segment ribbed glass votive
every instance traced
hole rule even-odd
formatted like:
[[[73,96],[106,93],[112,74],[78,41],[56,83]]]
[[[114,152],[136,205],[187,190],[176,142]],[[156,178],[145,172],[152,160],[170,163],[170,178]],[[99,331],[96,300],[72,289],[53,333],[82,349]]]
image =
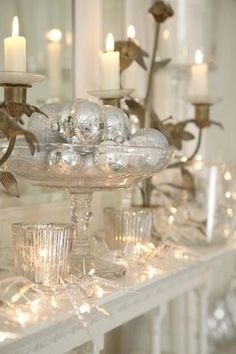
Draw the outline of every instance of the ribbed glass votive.
[[[133,246],[140,242],[142,244],[151,241],[152,219],[152,214],[150,210],[148,210],[137,208],[120,208],[122,209],[105,208],[104,213],[106,237],[106,241],[108,246],[110,250],[131,250]]]
[[[62,279],[65,279],[69,274],[69,259],[72,247],[73,236],[74,230],[74,226],[70,224],[28,224],[16,223],[12,225],[13,237],[13,247],[14,251],[15,267],[17,274],[22,275],[37,283],[48,286],[59,285]]]

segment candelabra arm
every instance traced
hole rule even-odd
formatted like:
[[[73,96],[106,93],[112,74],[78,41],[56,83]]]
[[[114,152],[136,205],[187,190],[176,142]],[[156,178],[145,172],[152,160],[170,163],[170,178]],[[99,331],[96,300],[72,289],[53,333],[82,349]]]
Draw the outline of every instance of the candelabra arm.
[[[167,168],[180,168],[185,166],[194,159],[194,158],[197,154],[201,145],[202,137],[203,128],[199,128],[199,132],[198,137],[197,144],[191,156],[186,159],[188,160],[184,161],[179,161],[175,163],[169,165]]]

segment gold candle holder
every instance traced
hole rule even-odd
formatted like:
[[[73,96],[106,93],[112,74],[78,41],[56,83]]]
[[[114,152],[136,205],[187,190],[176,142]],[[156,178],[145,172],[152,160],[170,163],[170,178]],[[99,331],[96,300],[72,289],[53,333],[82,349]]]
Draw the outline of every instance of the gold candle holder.
[[[194,117],[195,123],[199,129],[204,128],[210,126],[211,124],[215,124],[219,126],[223,126],[220,123],[212,121],[210,118],[210,108],[215,104],[220,101],[220,98],[213,97],[209,96],[191,96],[187,98],[187,101],[191,103],[194,107],[195,109],[195,113]]]
[[[120,100],[124,97],[129,95],[135,90],[133,89],[121,89],[117,90],[97,90],[87,92],[92,96],[97,97],[102,101],[104,105],[110,105],[118,107],[120,107]]]
[[[0,86],[4,88],[4,100],[1,105],[3,112],[4,117],[1,123],[1,129],[5,134],[11,136],[13,131],[17,126],[15,127],[7,117],[13,118],[16,122],[19,121],[23,113],[25,113],[29,106],[32,114],[35,108],[36,111],[38,109],[36,107],[27,105],[27,89],[32,87],[35,84],[44,80],[45,76],[43,75],[36,74],[24,72],[10,72],[4,71],[0,73]],[[14,136],[9,138],[8,146],[4,154],[0,160],[0,165],[6,162],[13,150],[15,145],[16,136]],[[33,141],[31,143],[33,146]],[[17,135],[17,132],[14,133]]]

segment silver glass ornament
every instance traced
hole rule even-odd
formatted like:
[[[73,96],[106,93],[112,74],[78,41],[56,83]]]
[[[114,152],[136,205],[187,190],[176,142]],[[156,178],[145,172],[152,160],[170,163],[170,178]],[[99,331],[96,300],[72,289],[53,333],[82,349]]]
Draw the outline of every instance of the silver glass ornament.
[[[83,164],[83,160],[78,153],[72,150],[72,149],[65,148],[61,147],[63,148],[58,148],[50,152],[48,156],[48,160],[47,163],[48,167],[48,171],[51,175],[58,176],[62,176],[69,177],[71,178],[76,176],[81,169]]]
[[[167,139],[164,134],[157,130],[152,128],[143,128],[145,129],[140,129],[135,133],[131,136],[130,140],[133,142],[138,142],[134,145],[145,146],[153,146],[166,147],[169,145]],[[147,142],[150,141],[150,144]]]
[[[105,119],[105,131],[103,135],[103,141],[113,141],[120,144],[122,143],[129,138],[130,135],[131,127],[130,121],[127,115],[120,109],[116,107],[112,106],[106,106],[104,111]]]
[[[131,136],[129,142],[131,146],[137,146],[144,147],[143,152],[143,163],[145,167],[149,166],[151,167],[156,166],[160,166],[160,168],[165,167],[165,163],[166,155],[164,150],[162,151],[161,149],[156,152],[155,147],[161,147],[165,148],[168,147],[168,142],[166,138],[162,133],[155,129],[151,128],[147,128],[143,129],[140,129],[135,133]],[[135,165],[141,163],[135,159],[131,162],[135,167]],[[147,149],[148,146],[150,149]]]
[[[101,171],[107,173],[116,172],[120,172],[124,170],[127,166],[129,161],[127,154],[122,153],[120,150],[115,148],[117,144],[115,142],[111,141],[105,141],[100,144],[100,145],[95,153],[94,158],[94,163],[96,168]]]
[[[28,125],[28,130],[32,132],[37,138],[39,142],[44,143],[56,143],[65,142],[65,141],[58,132],[58,128],[57,124],[58,116],[60,112],[64,105],[57,103],[53,103],[40,107],[41,111],[45,113],[47,117],[37,112],[33,113],[29,120]]]
[[[149,139],[149,138],[143,135],[139,136],[141,135],[134,136],[136,135],[132,135],[130,138],[129,143],[130,141],[130,145],[135,146],[142,146],[153,147],[154,145]]]
[[[61,113],[58,120],[59,132],[63,138],[67,140],[67,142],[71,143],[84,144],[95,144],[100,142],[104,131],[104,116],[103,111],[101,107],[95,103],[88,100],[82,99],[75,100],[64,108]]]

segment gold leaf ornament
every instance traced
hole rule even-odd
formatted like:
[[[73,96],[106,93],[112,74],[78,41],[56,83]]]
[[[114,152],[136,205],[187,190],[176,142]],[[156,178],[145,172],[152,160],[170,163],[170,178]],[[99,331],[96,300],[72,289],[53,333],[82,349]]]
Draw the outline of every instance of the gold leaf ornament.
[[[0,182],[2,185],[6,190],[9,194],[15,197],[19,198],[20,196],[17,185],[17,182],[15,178],[10,172],[6,171],[0,171]]]
[[[130,66],[133,61],[136,61],[144,70],[148,70],[144,60],[144,57],[148,57],[148,54],[139,46],[131,39],[130,39],[126,41],[116,41],[115,44],[115,50],[120,52],[120,71],[122,71],[126,69]]]
[[[17,118],[22,116],[24,114],[28,116],[29,117],[34,113],[36,112],[41,114],[47,117],[47,115],[38,108],[37,107],[32,105],[19,103],[15,102],[2,102],[0,106],[1,110],[2,109],[11,117]]]
[[[185,168],[181,168],[181,172],[183,184],[183,188],[191,192],[192,193],[194,193],[195,189],[195,184],[193,175]]]
[[[155,19],[157,23],[161,23],[160,24],[167,20],[168,18],[173,16],[174,14],[174,12],[171,6],[163,1],[156,1],[151,7],[149,10],[149,13],[151,13]]]
[[[7,113],[0,109],[0,131],[2,131],[5,136],[9,139],[11,138],[15,138],[16,136],[23,135],[25,138],[30,148],[31,153],[34,154],[35,151],[38,145],[38,143],[36,137],[30,132],[26,130],[21,128],[17,122],[6,114]]]

